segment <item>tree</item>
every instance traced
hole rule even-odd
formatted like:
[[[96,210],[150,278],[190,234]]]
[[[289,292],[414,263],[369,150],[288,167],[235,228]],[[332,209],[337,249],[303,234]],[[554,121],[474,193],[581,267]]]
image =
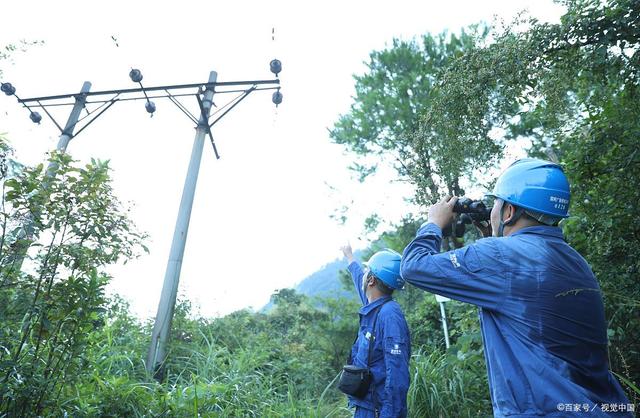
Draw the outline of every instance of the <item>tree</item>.
[[[392,48],[371,52],[366,75],[354,76],[356,93],[349,113],[340,116],[330,134],[333,141],[344,145],[357,156],[370,156],[391,158],[399,175],[405,179],[413,181],[418,170],[424,179],[428,179],[421,197],[431,201],[439,196],[439,180],[447,177],[447,169],[436,156],[438,149],[423,143],[417,143],[413,138],[420,125],[420,116],[427,113],[435,98],[434,89],[440,74],[449,64],[473,48],[487,36],[488,30],[484,27],[472,27],[467,31],[462,31],[459,36],[443,33],[435,37],[429,34],[422,36],[421,43],[394,39]],[[361,180],[376,170],[377,163],[367,165],[356,162],[352,168],[361,175]],[[454,182],[448,186],[460,189]],[[464,156],[469,155],[463,150]]]
[[[54,176],[47,175],[42,164],[34,168],[26,168],[16,177],[2,180],[0,260],[0,319],[2,336],[0,350],[0,412],[15,416],[38,415],[56,400],[65,384],[72,382],[89,369],[84,356],[89,343],[88,334],[103,323],[102,318],[106,304],[104,289],[110,278],[103,269],[108,265],[134,257],[143,248],[142,241],[145,236],[135,231],[129,219],[120,206],[111,189],[107,163],[93,160],[84,167],[77,167],[68,155],[54,153],[49,161],[58,166]],[[23,222],[29,216],[41,240],[33,244],[23,269],[15,268],[17,246],[8,238],[18,235]],[[38,192],[44,181],[48,183],[46,194]]]

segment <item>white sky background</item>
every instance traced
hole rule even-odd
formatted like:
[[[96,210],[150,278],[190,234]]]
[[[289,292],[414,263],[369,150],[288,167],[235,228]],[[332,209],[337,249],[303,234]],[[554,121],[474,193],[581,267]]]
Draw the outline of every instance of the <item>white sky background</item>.
[[[204,315],[224,314],[249,306],[261,308],[275,289],[289,287],[341,255],[337,248],[348,238],[357,249],[368,243],[362,235],[363,218],[374,212],[393,222],[409,211],[402,198],[411,194],[409,186],[391,182],[384,173],[363,185],[353,179],[347,167],[352,159],[330,141],[327,129],[349,108],[354,92],[353,74],[363,74],[370,51],[389,46],[394,37],[409,39],[429,32],[454,31],[480,21],[491,22],[496,14],[508,20],[524,8],[542,20],[557,20],[562,8],[548,0],[454,1],[268,1],[202,2],[188,0],[166,3],[157,2],[3,1],[0,47],[21,40],[44,40],[45,44],[14,55],[12,62],[1,62],[5,80],[13,84],[21,98],[78,92],[84,81],[92,81],[92,91],[137,87],[127,76],[132,67],[142,69],[144,87],[205,82],[211,69],[218,72],[218,81],[272,79],[268,64],[275,56],[283,62],[281,78],[284,101],[277,109],[271,102],[271,91],[253,93],[213,127],[221,159],[216,161],[208,139],[205,144],[181,275],[180,293],[197,304]],[[70,143],[68,152],[83,162],[90,158],[111,159],[115,192],[123,202],[133,203],[132,216],[139,229],[150,233],[150,254],[113,270],[112,290],[130,300],[134,312],[142,318],[155,316],[194,135],[193,123],[166,99],[156,99],[157,113],[150,119],[142,101],[117,103]],[[56,147],[58,131],[43,113],[42,125],[34,125],[15,99],[0,96],[0,131],[7,133],[22,163],[33,164],[43,161],[46,152]],[[328,216],[354,199],[349,221],[342,227]],[[69,107],[55,111],[59,124],[66,123]],[[234,94],[214,96],[214,102],[222,107]],[[194,98],[182,101],[196,114]],[[275,27],[275,42],[271,38],[271,29]]]

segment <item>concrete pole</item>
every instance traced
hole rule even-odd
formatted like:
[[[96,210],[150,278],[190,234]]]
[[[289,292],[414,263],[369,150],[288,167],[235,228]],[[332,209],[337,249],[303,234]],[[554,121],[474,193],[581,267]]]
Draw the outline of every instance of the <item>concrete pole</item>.
[[[63,132],[59,138],[57,149],[59,151],[65,152],[69,142],[73,136],[73,131],[78,121],[80,114],[86,103],[86,96],[83,94],[89,92],[91,87],[91,82],[84,82],[80,94],[75,99],[75,103]]]
[[[91,82],[84,82],[79,95],[75,96],[75,102],[64,129],[60,136],[56,150],[59,152],[65,152],[70,141],[73,136],[73,132],[79,118],[80,114],[86,103],[86,93],[90,92]],[[18,271],[22,269],[22,265],[29,249],[30,243],[36,239],[36,232],[34,228],[34,223],[33,216],[27,216],[23,223],[21,230],[16,238],[16,246],[14,259],[9,261],[7,265],[12,265],[12,271]],[[41,192],[47,193],[50,178],[54,176],[58,164],[50,163],[47,169],[44,181],[41,188]],[[40,209],[36,208],[37,212]]]
[[[443,329],[444,331],[446,348],[448,349],[450,347],[450,343],[449,339],[448,330],[445,312],[444,302],[439,302],[440,306],[441,316],[443,324]]]
[[[74,129],[79,119],[80,114],[86,103],[86,96],[82,93],[89,93],[91,86],[91,82],[84,82],[80,93],[81,94],[75,97],[75,102],[65,127],[59,138],[58,144],[56,150],[59,152],[65,152],[69,143],[73,136]],[[47,177],[52,177],[55,173],[57,166],[55,163],[50,163],[47,169]]]
[[[193,145],[191,157],[185,182],[166,271],[160,300],[152,333],[151,342],[146,364],[147,371],[154,374],[157,379],[163,379],[163,364],[166,356],[166,352],[176,300],[181,268],[184,252],[195,191],[204,143],[208,127],[208,117],[211,109],[214,92],[212,88],[207,88],[202,101],[204,113],[200,118]],[[208,83],[215,83],[217,79],[217,73],[213,70],[209,76]]]

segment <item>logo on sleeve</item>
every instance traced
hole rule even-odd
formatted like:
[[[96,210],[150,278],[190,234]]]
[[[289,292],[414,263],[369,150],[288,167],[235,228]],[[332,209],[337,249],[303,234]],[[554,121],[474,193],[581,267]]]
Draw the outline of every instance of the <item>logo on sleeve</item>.
[[[399,349],[399,344],[394,344],[394,348],[390,350],[390,354],[394,355],[398,355],[402,354],[402,352],[400,348]]]
[[[453,252],[452,251],[449,255],[450,260],[455,268],[459,268],[460,266],[459,262],[458,262],[456,254]]]

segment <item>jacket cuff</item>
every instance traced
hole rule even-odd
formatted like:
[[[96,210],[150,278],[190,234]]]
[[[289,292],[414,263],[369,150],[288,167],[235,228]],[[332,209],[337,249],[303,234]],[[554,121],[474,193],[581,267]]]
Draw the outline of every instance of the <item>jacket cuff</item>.
[[[442,238],[442,229],[436,224],[430,221],[427,221],[421,225],[417,233],[417,236],[424,235],[435,235],[440,238]]]

